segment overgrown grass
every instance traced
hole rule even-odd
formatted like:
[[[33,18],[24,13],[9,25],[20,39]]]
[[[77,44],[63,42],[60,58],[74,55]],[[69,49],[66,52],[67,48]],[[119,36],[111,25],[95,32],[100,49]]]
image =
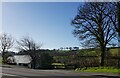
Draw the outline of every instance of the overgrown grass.
[[[107,73],[120,74],[120,68],[118,69],[119,68],[109,67],[91,67],[85,68],[87,67],[83,68],[78,68],[74,71],[87,72],[94,72]]]

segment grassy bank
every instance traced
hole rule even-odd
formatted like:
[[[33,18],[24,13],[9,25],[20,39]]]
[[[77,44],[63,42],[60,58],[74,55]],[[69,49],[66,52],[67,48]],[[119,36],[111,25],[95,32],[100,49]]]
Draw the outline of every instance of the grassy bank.
[[[119,68],[109,67],[89,67],[87,68],[77,68],[76,71],[85,72],[94,72],[107,73],[120,74],[120,68],[118,69]]]

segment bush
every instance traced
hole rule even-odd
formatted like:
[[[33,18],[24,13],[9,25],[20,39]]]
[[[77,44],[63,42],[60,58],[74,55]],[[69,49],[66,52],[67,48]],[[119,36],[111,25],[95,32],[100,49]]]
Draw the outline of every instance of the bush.
[[[53,60],[52,56],[49,55],[49,53],[41,53],[40,58],[40,68],[47,69],[47,68],[51,68],[52,66]]]

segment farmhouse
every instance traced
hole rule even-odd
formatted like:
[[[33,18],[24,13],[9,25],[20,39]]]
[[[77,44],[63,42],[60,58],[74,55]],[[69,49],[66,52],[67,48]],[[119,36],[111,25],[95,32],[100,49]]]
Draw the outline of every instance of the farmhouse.
[[[9,56],[7,59],[9,64],[10,63],[14,63],[18,65],[27,66],[31,68],[31,62],[32,60],[30,56],[28,55],[15,55],[13,56]]]

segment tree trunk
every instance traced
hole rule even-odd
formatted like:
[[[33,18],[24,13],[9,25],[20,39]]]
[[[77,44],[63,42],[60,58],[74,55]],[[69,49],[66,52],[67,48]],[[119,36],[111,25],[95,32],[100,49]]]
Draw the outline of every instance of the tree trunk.
[[[35,69],[36,67],[36,60],[34,59],[32,59],[32,67],[30,68]]]
[[[4,51],[2,54],[2,60],[3,58],[2,62],[4,63],[5,62],[4,55]]]
[[[5,63],[5,50],[3,48],[2,55],[2,60],[3,58],[2,62]]]
[[[101,46],[101,58],[100,62],[101,60],[100,65],[103,66],[104,66],[105,56],[105,51],[106,47],[105,46]]]
[[[37,68],[36,67],[36,60],[34,60],[33,67],[34,65],[33,69]]]

